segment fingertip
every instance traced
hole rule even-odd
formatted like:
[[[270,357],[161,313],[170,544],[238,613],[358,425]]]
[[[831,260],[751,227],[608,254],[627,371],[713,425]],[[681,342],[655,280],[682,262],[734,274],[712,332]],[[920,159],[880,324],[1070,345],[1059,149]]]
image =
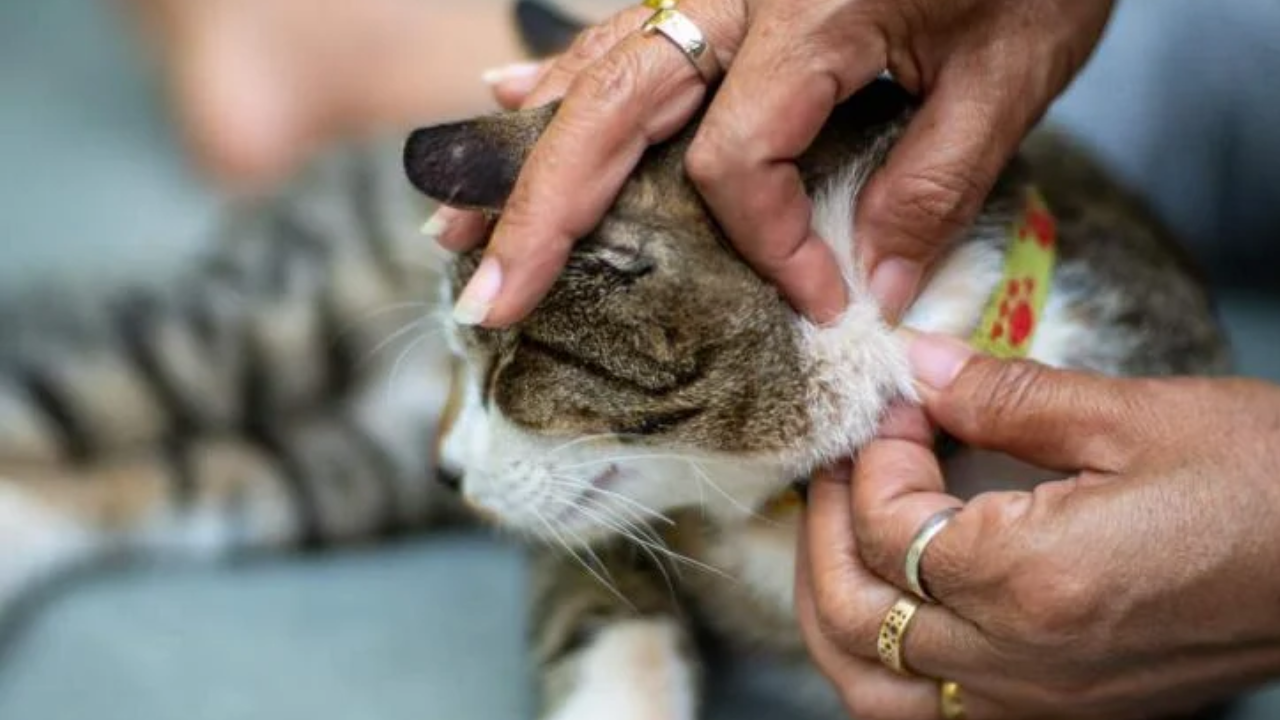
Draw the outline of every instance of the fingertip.
[[[869,278],[868,289],[872,296],[880,306],[882,314],[891,325],[897,324],[918,293],[924,274],[924,264],[914,260],[898,257],[890,257],[879,263],[873,270]]]
[[[933,390],[942,391],[950,387],[973,358],[978,354],[973,347],[957,338],[945,335],[933,334],[915,334],[910,336],[907,348],[907,355],[915,378]]]
[[[570,242],[547,242],[525,247],[528,251],[522,256],[512,255],[512,248],[498,245],[499,239],[490,244],[490,253],[499,260],[504,272],[502,286],[491,303],[481,325],[492,330],[508,327],[526,318],[551,289],[564,266],[572,246]]]
[[[488,221],[482,213],[446,207],[441,207],[422,229],[423,234],[433,238],[441,247],[455,253],[471,250],[483,244],[489,225]]]
[[[822,238],[811,234],[798,249],[782,263],[761,263],[763,272],[771,279],[796,310],[816,324],[823,326],[836,322],[847,308],[849,300],[846,279],[830,246]]]
[[[847,484],[852,472],[852,463],[848,460],[842,460],[833,464],[827,465],[819,468],[813,472],[811,479],[813,483],[824,486],[834,484],[843,483]]]
[[[877,433],[877,440],[901,440],[927,446],[933,443],[933,426],[921,406],[905,402],[901,402],[892,406],[886,414]]]
[[[488,71],[483,76],[484,81],[488,84],[495,99],[502,108],[508,110],[516,110],[522,107],[546,74],[549,66],[547,63],[521,63],[514,65]]]

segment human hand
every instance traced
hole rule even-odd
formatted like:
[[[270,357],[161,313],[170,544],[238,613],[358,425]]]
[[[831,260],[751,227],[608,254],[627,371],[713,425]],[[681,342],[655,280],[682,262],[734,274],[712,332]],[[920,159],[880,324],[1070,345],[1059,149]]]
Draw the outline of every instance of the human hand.
[[[862,266],[868,271],[870,287],[888,316],[894,319],[914,297],[924,272],[953,234],[971,220],[1017,144],[1091,53],[1111,10],[1112,0],[833,0],[805,3],[788,0],[685,0],[679,8],[705,32],[727,74],[686,158],[687,170],[733,243],[755,268],[778,285],[798,309],[820,320],[830,319],[845,307],[844,287],[827,245],[810,230],[810,208],[794,160],[812,141],[834,107],[887,68],[908,89],[924,97],[924,105],[887,162],[860,197],[857,225]],[[531,108],[565,96],[559,113],[530,156],[488,245],[486,268],[460,298],[461,318],[503,327],[522,318],[552,285],[574,242],[597,224],[647,147],[678,132],[701,105],[706,88],[692,65],[671,44],[636,33],[651,11],[635,7],[582,34],[572,49],[539,74],[524,67],[496,85],[499,98]],[[479,217],[447,209],[435,223],[444,245],[454,251],[474,247],[486,232]]]
[[[920,571],[927,589],[940,603],[921,606],[905,635],[902,658],[915,677],[900,676],[878,665],[876,643],[880,623],[895,600],[907,594],[903,567],[908,547],[926,518],[961,501],[946,494],[925,415],[915,408],[896,411],[882,437],[865,448],[852,475],[828,476],[813,483],[800,556],[797,607],[810,651],[858,718],[938,718],[938,684],[923,677],[959,682],[969,718],[1145,718],[1184,712],[1280,674],[1280,392],[1280,388],[1243,380],[1119,380],[975,357],[960,343],[925,337],[910,348],[929,418],[970,445],[1004,452],[1046,468],[1077,474],[1024,491],[983,494],[967,503],[927,548]]]

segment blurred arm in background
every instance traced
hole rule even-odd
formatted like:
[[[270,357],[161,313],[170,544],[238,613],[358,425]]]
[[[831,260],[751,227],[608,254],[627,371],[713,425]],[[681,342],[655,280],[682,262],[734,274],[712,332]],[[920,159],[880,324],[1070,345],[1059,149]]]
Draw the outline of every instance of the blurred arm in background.
[[[505,0],[127,0],[160,55],[174,112],[189,150],[199,167],[232,190],[258,189],[282,178],[313,152],[334,141],[491,109],[490,93],[479,79],[485,70],[520,60],[521,50],[510,18],[512,2]]]

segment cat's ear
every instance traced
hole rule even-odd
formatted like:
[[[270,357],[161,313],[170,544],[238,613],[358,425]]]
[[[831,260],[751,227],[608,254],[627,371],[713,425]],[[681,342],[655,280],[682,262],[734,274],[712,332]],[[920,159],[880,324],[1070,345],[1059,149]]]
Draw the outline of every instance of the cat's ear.
[[[403,151],[404,169],[409,180],[419,191],[438,202],[462,209],[498,211],[502,208],[532,147],[554,114],[554,105],[536,110],[504,113],[472,120],[417,129],[409,136]]]
[[[515,6],[515,18],[519,36],[527,52],[538,59],[560,54],[567,50],[575,39],[585,28],[584,24],[569,17],[558,10],[538,0],[519,0]]]

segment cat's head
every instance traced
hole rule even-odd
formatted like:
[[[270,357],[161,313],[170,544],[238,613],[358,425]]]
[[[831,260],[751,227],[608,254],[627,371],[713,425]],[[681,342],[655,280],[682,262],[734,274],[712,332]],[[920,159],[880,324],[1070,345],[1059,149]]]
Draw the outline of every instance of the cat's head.
[[[490,330],[447,323],[463,368],[460,408],[443,439],[442,464],[460,475],[467,499],[509,527],[567,540],[590,539],[651,518],[650,514],[699,505],[713,517],[744,517],[813,466],[858,448],[872,433],[887,402],[910,390],[901,350],[860,287],[851,260],[848,270],[856,302],[840,322],[821,330],[803,319],[733,251],[684,174],[682,161],[691,131],[648,152],[601,223],[578,242],[555,286],[528,318],[508,330]],[[552,117],[550,107],[418,130],[405,146],[407,175],[423,193],[443,202],[498,214],[533,143]],[[887,124],[853,125],[817,146],[821,156],[805,168],[816,194],[815,222],[847,261],[851,258],[852,197],[866,172],[884,154],[879,139]],[[447,300],[451,301],[475,270],[482,252],[460,254],[450,265]]]

